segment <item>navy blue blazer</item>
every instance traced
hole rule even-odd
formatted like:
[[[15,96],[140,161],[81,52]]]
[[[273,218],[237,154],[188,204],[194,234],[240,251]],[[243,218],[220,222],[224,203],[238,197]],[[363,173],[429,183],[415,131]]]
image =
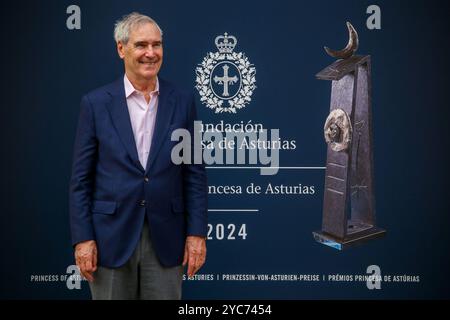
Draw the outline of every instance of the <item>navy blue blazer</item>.
[[[143,168],[139,161],[126,100],[123,77],[115,82],[95,90],[83,96],[75,142],[70,191],[70,220],[73,245],[86,240],[95,240],[98,248],[98,265],[108,267],[119,267],[127,262],[137,245],[145,219],[149,222],[151,240],[157,256],[163,266],[169,267],[182,264],[185,241],[187,235],[206,236],[207,230],[207,185],[204,165],[185,164],[174,165],[171,160],[171,149],[177,142],[171,141],[171,133],[178,128],[187,128],[192,134],[196,115],[195,104],[193,95],[178,89],[168,82],[159,79],[160,91],[156,122],[147,167]]]

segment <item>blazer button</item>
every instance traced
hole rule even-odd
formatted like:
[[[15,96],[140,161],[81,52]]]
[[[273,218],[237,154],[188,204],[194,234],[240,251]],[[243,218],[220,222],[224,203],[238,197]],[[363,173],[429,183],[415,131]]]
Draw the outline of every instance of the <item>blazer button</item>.
[[[149,179],[146,175],[144,178],[145,183],[148,183],[149,181]]]
[[[146,203],[146,201],[145,200],[141,200],[139,203],[139,204],[141,207],[145,207]]]

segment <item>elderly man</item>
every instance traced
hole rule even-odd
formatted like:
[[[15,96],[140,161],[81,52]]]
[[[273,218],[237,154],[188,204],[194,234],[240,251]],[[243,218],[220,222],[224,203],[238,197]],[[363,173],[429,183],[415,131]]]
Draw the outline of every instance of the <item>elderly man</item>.
[[[70,222],[76,262],[83,276],[88,279],[93,299],[181,299],[183,266],[187,264],[187,274],[192,277],[205,262],[206,253],[207,205],[206,176],[204,166],[187,164],[175,165],[171,160],[171,150],[175,142],[171,142],[171,133],[178,128],[184,128],[192,133],[196,114],[193,95],[179,90],[158,76],[163,59],[162,31],[156,22],[147,16],[132,12],[116,23],[114,33],[118,54],[124,60],[125,74],[117,81],[90,92],[82,98],[79,122],[75,140],[73,165],[70,186]]]

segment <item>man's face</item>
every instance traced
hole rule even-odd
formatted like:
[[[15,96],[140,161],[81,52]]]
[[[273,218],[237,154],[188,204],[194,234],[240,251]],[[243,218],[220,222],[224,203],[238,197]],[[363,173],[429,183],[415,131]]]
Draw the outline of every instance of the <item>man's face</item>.
[[[130,32],[129,40],[126,45],[118,42],[117,47],[119,55],[124,61],[126,72],[137,80],[151,80],[155,79],[161,67],[163,58],[162,37],[157,27],[151,23],[146,23],[133,28]]]

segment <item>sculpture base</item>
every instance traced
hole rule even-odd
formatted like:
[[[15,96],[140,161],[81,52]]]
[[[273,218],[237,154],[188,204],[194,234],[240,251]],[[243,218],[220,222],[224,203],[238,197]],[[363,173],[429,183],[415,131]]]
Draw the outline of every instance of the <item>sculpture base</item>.
[[[382,229],[374,227],[357,233],[349,234],[346,238],[342,239],[337,238],[330,235],[321,231],[317,232],[313,232],[314,239],[318,242],[338,250],[343,250],[367,241],[373,239],[379,238],[385,235],[386,231]]]

